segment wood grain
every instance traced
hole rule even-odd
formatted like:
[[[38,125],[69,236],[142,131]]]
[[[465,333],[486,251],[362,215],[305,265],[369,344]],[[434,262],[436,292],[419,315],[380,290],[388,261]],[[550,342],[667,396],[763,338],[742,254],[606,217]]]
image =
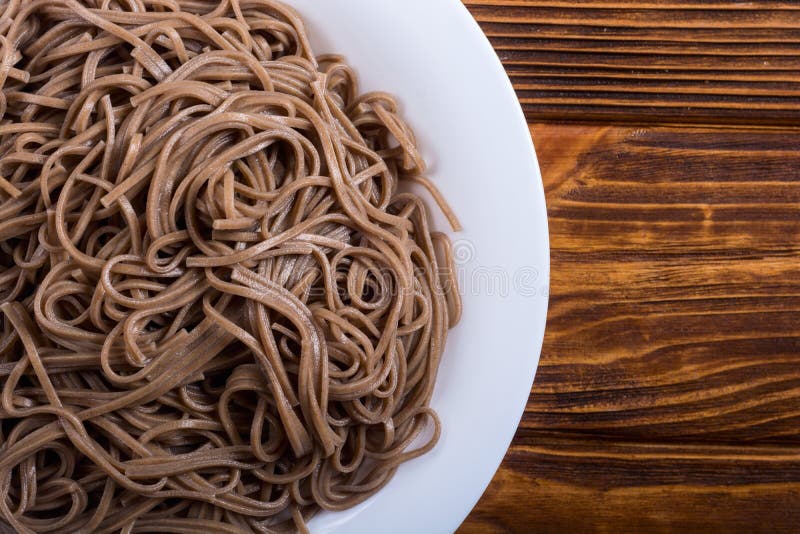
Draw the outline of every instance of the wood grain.
[[[767,524],[780,529],[800,520],[800,178],[800,147],[796,132],[743,129],[534,124],[531,128],[542,168],[548,204],[551,247],[550,307],[544,346],[534,388],[513,445],[492,485],[461,530],[465,532],[589,531],[698,530],[715,525],[737,532]]]
[[[794,126],[800,122],[800,6],[796,2],[682,1],[586,0],[582,1],[492,0],[464,0],[488,36],[509,73],[529,120],[590,120],[681,123],[692,122],[723,124],[728,123]]]
[[[795,532],[800,520],[800,144],[800,3],[787,1],[677,0],[464,0],[505,64],[532,127],[547,194],[552,257],[549,317],[541,361],[532,393],[513,444],[491,485],[461,529],[463,533],[506,532]]]
[[[519,436],[480,504],[460,530],[460,534],[622,532],[795,532],[800,520],[800,461],[797,448],[775,445],[721,445],[674,443],[646,443],[526,432]]]
[[[760,131],[660,128],[533,126],[547,187],[552,257],[551,296],[543,363],[522,425],[528,429],[558,429],[611,433],[632,437],[742,440],[800,438],[800,238],[800,145],[793,134]]]

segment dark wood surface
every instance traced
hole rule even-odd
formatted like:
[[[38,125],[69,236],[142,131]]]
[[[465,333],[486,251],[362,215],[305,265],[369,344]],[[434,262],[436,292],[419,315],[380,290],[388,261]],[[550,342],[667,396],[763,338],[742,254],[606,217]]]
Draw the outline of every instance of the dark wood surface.
[[[793,2],[667,1],[470,1],[466,3],[490,37],[511,74],[531,126],[546,189],[552,253],[550,307],[541,362],[525,414],[509,452],[488,490],[460,530],[464,533],[506,532],[797,531],[800,524],[800,4]]]
[[[755,123],[797,125],[800,119],[800,3],[795,1],[649,0],[467,0],[467,4],[502,59],[516,88],[525,112],[531,120],[602,120],[646,122]]]

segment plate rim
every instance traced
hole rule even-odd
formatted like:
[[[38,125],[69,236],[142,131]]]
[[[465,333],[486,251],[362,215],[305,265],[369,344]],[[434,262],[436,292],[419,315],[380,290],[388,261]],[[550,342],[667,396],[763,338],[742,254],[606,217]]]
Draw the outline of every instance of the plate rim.
[[[410,8],[423,6],[441,11],[448,11],[453,20],[451,28],[458,27],[458,32],[480,49],[487,70],[485,76],[499,83],[497,98],[512,108],[507,127],[524,145],[525,153],[518,156],[521,162],[524,158],[531,172],[528,176],[532,197],[526,197],[536,206],[542,208],[534,214],[536,230],[543,238],[531,245],[540,261],[536,265],[545,281],[541,289],[544,293],[537,296],[529,327],[535,333],[524,349],[528,356],[525,364],[527,375],[525,391],[513,392],[525,398],[505,411],[504,419],[510,422],[494,443],[496,451],[502,448],[502,453],[493,455],[489,460],[484,459],[484,470],[488,475],[472,481],[468,497],[440,512],[437,517],[421,517],[421,522],[405,517],[398,518],[395,524],[381,526],[379,532],[405,532],[421,528],[425,532],[455,531],[473,509],[489,485],[505,457],[525,410],[539,364],[549,303],[550,257],[549,230],[543,182],[533,141],[527,121],[512,84],[499,57],[485,34],[466,6],[459,0],[383,0],[373,3],[387,13],[401,4]],[[364,518],[374,514],[374,500],[389,488],[384,488],[374,496],[352,509],[335,513],[321,512],[309,522],[311,531],[317,533],[340,532],[376,532]],[[334,46],[331,48],[314,46],[315,53],[343,53],[359,77],[363,78],[363,70],[358,61],[350,61],[350,54]],[[355,5],[370,0],[328,0],[325,2]],[[290,5],[306,2],[312,5],[314,0],[281,0]],[[400,467],[399,472],[414,462],[424,462],[428,454]],[[419,135],[422,129],[409,119],[412,130]],[[313,34],[313,27],[308,31],[313,44],[321,36]],[[385,85],[380,88],[394,94],[393,86]],[[398,95],[402,114],[405,106],[402,95]],[[440,373],[434,393],[435,400],[441,379]],[[307,13],[300,9],[301,18],[307,22]],[[458,238],[458,234],[447,232],[452,237]],[[441,443],[428,455],[434,454]],[[444,357],[450,352],[446,346]]]

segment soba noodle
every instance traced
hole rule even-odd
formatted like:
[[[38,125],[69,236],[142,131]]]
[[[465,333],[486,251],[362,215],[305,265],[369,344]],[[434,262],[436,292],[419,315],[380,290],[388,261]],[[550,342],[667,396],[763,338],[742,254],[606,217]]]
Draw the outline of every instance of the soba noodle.
[[[0,523],[19,532],[279,532],[305,529],[305,521],[318,510],[344,510],[383,488],[400,464],[432,449],[439,435],[439,422],[429,403],[447,332],[461,314],[448,239],[430,228],[423,201],[400,185],[421,182],[458,226],[433,185],[424,176],[424,162],[393,98],[385,93],[359,94],[354,72],[339,56],[314,56],[297,13],[273,0],[8,0],[0,5],[0,487]]]

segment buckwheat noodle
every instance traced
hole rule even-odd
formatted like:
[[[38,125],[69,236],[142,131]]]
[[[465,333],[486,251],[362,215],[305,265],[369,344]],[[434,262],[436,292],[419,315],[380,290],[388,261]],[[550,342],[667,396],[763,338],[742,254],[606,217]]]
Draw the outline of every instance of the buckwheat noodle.
[[[439,421],[429,404],[447,332],[461,314],[449,240],[430,228],[424,202],[401,184],[422,183],[456,228],[455,218],[424,173],[424,162],[393,98],[385,93],[360,94],[353,71],[339,56],[313,56],[301,19],[290,8],[271,0],[6,0],[0,3],[0,460],[0,527],[23,533],[43,532],[281,532],[306,529],[306,520],[319,509],[343,511],[383,488],[400,464],[431,450],[439,437]]]

